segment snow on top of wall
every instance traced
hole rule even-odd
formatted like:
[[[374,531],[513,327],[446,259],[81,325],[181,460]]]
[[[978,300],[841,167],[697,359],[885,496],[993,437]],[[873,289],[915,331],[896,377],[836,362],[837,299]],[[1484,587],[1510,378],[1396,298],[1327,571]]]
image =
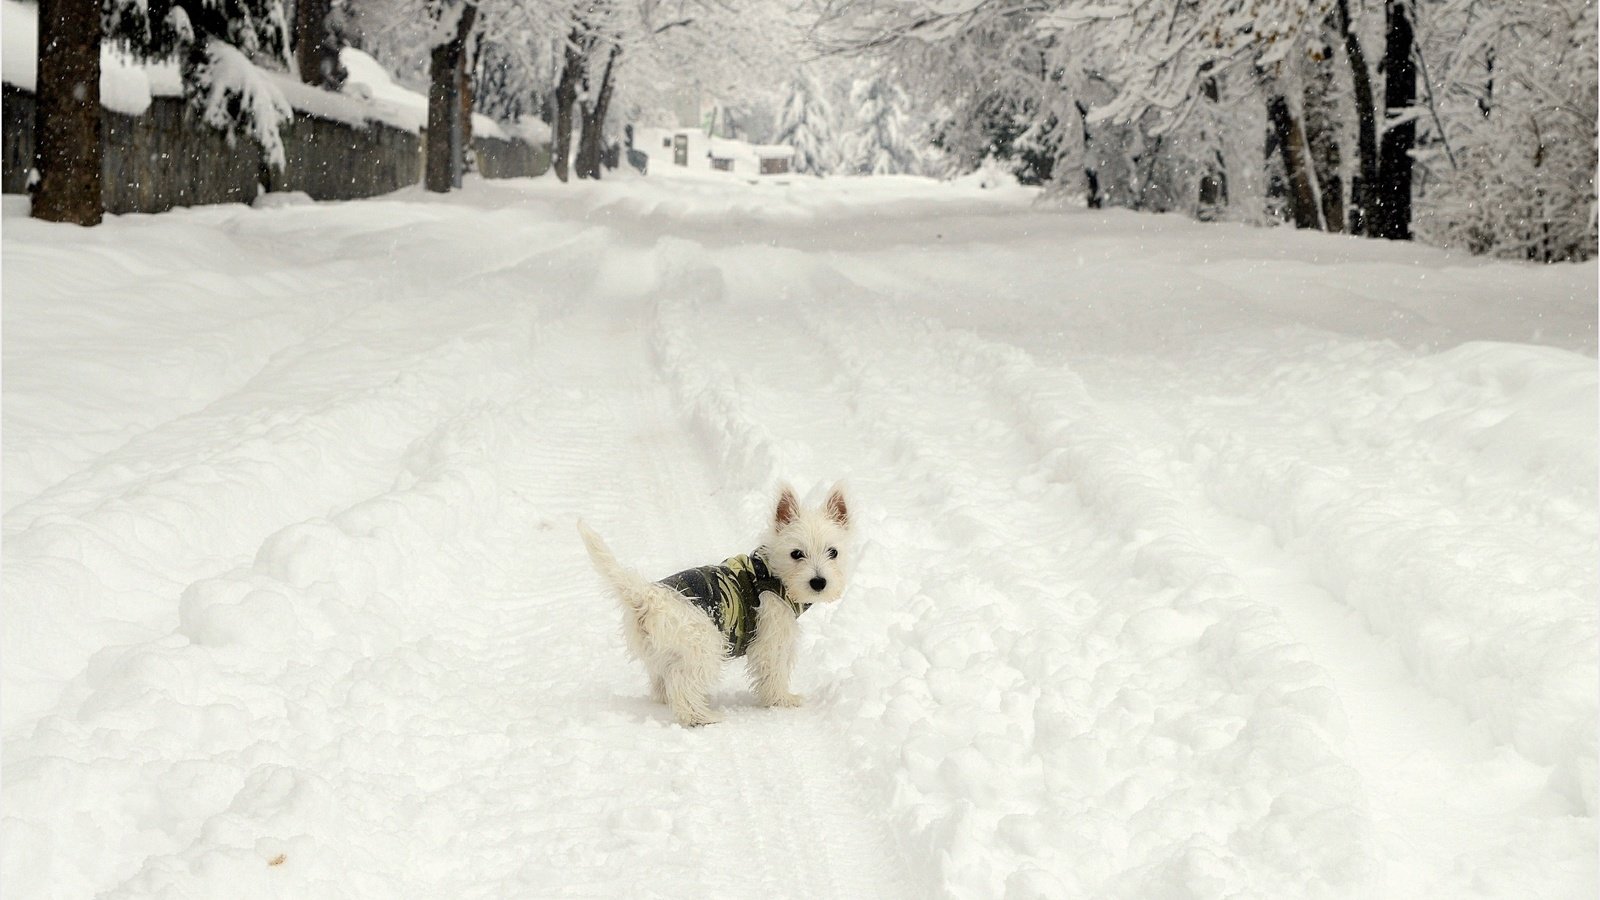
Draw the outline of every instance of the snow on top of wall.
[[[147,110],[153,96],[181,96],[181,82],[176,62],[139,64],[108,44],[102,45],[100,86],[101,102],[105,108],[128,115],[139,115]],[[0,0],[0,64],[4,82],[27,91],[35,91],[37,64],[37,6],[15,0]]]
[[[502,125],[505,131],[513,137],[531,143],[540,143],[549,142],[552,138],[552,130],[548,124],[537,118],[525,118],[515,122]]]
[[[340,50],[340,60],[348,73],[344,88],[345,96],[361,99],[365,98],[382,107],[408,130],[416,132],[426,127],[428,102],[426,95],[395,82],[392,74],[370,55],[358,49],[347,47]],[[475,112],[472,119],[473,134],[509,140],[510,136],[496,121]]]
[[[342,88],[344,96],[358,101],[384,105],[404,128],[415,133],[425,126],[427,118],[427,102],[425,96],[396,84],[391,74],[369,54],[353,48],[343,48],[340,52],[340,60],[347,72],[347,78]]]
[[[425,127],[427,116],[427,96],[395,83],[391,75],[370,55],[348,47],[341,51],[341,59],[350,74],[343,93],[333,93],[305,84],[290,73],[258,68],[265,81],[278,90],[294,109],[323,118],[361,127],[372,121],[416,133]],[[141,115],[149,108],[152,98],[182,96],[181,76],[176,61],[138,63],[109,45],[102,45],[101,106],[122,114]],[[30,92],[36,89],[37,49],[37,6],[17,0],[0,0],[0,65],[5,83]],[[473,134],[511,140],[508,130],[484,115],[473,114]],[[519,125],[516,137],[533,142],[549,140],[549,128],[538,121]]]
[[[709,140],[710,151],[713,158],[738,160],[742,158],[751,158],[755,156],[749,143],[737,140],[712,136]]]

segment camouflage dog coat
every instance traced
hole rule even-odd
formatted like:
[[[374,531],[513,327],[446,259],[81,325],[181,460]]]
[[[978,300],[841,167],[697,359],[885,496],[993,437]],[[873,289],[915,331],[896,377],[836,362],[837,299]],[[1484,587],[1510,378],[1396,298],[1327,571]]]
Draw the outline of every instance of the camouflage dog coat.
[[[758,612],[762,592],[770,591],[787,603],[797,617],[812,604],[798,603],[787,596],[780,580],[771,573],[759,550],[750,554],[731,557],[720,564],[689,569],[661,579],[658,583],[675,590],[708,615],[725,638],[728,656],[743,657],[756,635]]]

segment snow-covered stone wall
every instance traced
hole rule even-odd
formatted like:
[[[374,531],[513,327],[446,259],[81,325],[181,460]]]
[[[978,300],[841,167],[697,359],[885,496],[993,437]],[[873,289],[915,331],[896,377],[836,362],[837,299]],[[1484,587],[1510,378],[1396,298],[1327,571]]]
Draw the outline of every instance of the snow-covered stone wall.
[[[419,182],[425,150],[418,132],[374,121],[354,125],[298,110],[282,130],[286,165],[280,170],[265,165],[260,149],[248,140],[227,141],[223,134],[201,122],[179,97],[153,96],[143,114],[127,115],[107,108],[103,114],[103,201],[108,213],[161,212],[178,206],[252,201],[260,190],[303,192],[318,200],[339,200],[380,195]],[[4,193],[23,193],[33,157],[34,95],[11,84],[4,85]],[[548,144],[535,145],[516,138],[478,136],[472,142],[481,175],[490,178],[535,176],[549,170]]]
[[[160,212],[179,206],[252,201],[261,190],[303,192],[317,199],[350,199],[381,194],[418,182],[421,170],[421,141],[416,133],[374,122],[358,127],[298,111],[282,130],[286,163],[281,170],[265,165],[260,149],[247,139],[229,142],[223,133],[202,123],[180,97],[154,97],[141,115],[128,115],[105,108],[102,120],[103,205],[109,213]],[[33,154],[34,96],[7,83],[4,94],[5,155],[3,184],[5,193],[23,193]]]
[[[427,97],[398,83],[372,56],[346,47],[340,57],[350,74],[344,92],[334,93],[307,86],[288,73],[261,69],[254,74],[295,113],[281,128],[282,168],[269,165],[259,146],[244,137],[232,142],[186,107],[175,63],[137,63],[109,47],[103,55],[101,72],[103,204],[108,212],[161,212],[177,206],[252,201],[261,190],[302,192],[318,200],[356,199],[390,192],[420,181],[425,153],[421,134],[427,119]],[[0,0],[0,31],[4,32],[0,71],[4,84],[4,153],[0,176],[5,193],[24,193],[34,154],[33,137],[37,7],[14,0]],[[549,169],[548,129],[536,121],[507,126],[476,113],[472,118],[473,148],[480,174],[489,178],[536,176]]]

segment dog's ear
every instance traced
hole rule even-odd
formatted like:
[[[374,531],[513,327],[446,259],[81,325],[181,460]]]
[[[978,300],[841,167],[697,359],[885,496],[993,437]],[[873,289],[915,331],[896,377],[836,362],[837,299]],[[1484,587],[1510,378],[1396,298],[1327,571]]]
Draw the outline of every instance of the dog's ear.
[[[774,519],[777,527],[781,528],[796,518],[799,512],[799,501],[792,487],[784,483],[781,487],[775,510]]]
[[[824,508],[828,516],[842,528],[849,529],[849,513],[847,503],[843,491],[842,484],[835,484],[825,501]]]

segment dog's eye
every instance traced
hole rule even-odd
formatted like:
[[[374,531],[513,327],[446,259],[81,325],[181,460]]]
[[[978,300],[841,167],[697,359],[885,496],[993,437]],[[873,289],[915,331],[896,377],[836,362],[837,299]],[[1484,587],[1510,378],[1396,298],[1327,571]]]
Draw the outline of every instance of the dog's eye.
[[[797,561],[805,559],[805,554],[800,550],[797,549],[790,552],[790,558]]]
[[[827,550],[827,555],[829,559],[836,559],[838,555],[838,552],[836,548],[830,547]]]

